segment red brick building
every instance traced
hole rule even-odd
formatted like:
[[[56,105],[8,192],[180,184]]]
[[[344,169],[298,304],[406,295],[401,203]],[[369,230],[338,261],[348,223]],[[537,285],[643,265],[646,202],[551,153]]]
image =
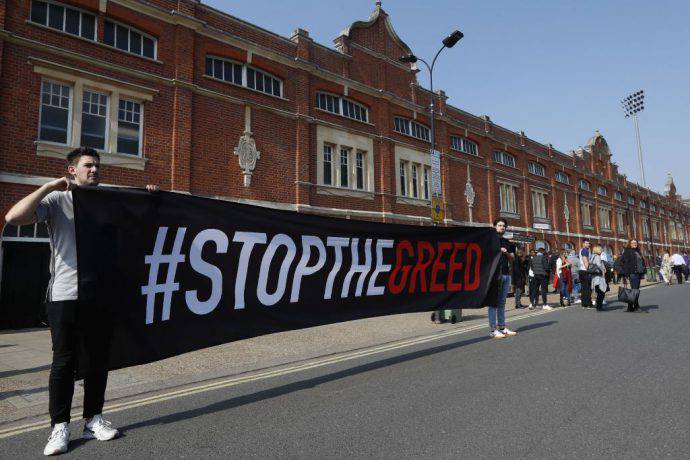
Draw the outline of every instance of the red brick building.
[[[388,222],[430,224],[429,104],[433,96],[437,111],[436,144],[442,155],[442,188],[447,225],[485,225],[501,215],[516,229],[553,248],[578,246],[585,235],[618,253],[627,238],[636,236],[650,256],[664,249],[687,248],[688,209],[669,182],[663,195],[629,182],[618,170],[605,139],[598,132],[583,150],[565,153],[492,123],[488,116],[475,116],[449,104],[443,91],[432,94],[417,84],[417,67],[397,61],[411,50],[396,33],[379,1],[369,19],[351,24],[334,40],[335,49],[315,42],[300,28],[288,39],[193,0],[4,0],[0,4],[0,208],[3,215],[13,203],[39,185],[63,173],[65,154],[77,145],[90,145],[102,152],[103,183],[136,186],[157,182],[164,189],[303,212]],[[8,291],[8,275],[31,241],[45,242],[45,230],[38,226],[30,228],[6,227],[3,232],[3,291]]]

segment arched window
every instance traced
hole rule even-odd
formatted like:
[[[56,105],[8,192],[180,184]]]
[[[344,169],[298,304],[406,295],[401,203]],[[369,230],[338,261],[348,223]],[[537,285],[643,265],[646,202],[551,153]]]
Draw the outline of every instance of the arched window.
[[[573,244],[569,242],[566,242],[562,244],[564,250],[569,252],[575,249],[575,248]]]
[[[550,246],[548,242],[544,240],[536,240],[535,243],[535,249],[538,250],[543,247],[545,251],[549,251],[550,250]]]

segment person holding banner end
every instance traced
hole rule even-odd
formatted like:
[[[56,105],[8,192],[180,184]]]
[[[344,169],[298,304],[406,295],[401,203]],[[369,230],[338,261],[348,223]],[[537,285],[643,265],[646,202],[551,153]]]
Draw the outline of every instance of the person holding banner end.
[[[494,227],[499,237],[500,241],[501,255],[498,269],[500,274],[499,277],[499,292],[497,306],[488,306],[488,315],[491,338],[502,338],[516,335],[517,333],[505,327],[505,305],[508,293],[511,287],[510,264],[515,258],[516,246],[503,236],[507,228],[507,220],[500,218],[494,221]]]
[[[52,430],[44,451],[44,455],[54,455],[64,453],[68,450],[70,413],[73,395],[76,363],[83,345],[84,355],[87,360],[105,360],[105,338],[99,335],[98,328],[90,328],[89,324],[79,312],[93,310],[92,305],[82,305],[79,309],[76,240],[72,194],[73,189],[80,186],[95,186],[99,184],[100,156],[93,148],[79,147],[67,155],[67,169],[68,175],[48,182],[15,204],[4,217],[12,225],[27,225],[42,221],[48,225],[51,245],[51,278],[46,296],[46,309],[51,332],[53,355],[49,380],[49,408]],[[101,416],[109,372],[104,371],[84,376],[84,402],[83,415],[86,421],[82,437],[104,441],[114,439],[120,432]],[[158,186],[147,185],[146,189],[151,192],[158,191]]]

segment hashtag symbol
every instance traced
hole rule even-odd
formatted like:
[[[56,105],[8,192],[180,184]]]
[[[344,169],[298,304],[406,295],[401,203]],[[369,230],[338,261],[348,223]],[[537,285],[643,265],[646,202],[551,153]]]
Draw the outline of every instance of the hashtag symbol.
[[[175,277],[178,264],[185,261],[185,256],[181,254],[181,247],[186,232],[186,228],[178,228],[171,253],[167,254],[163,254],[163,249],[166,239],[168,227],[159,227],[154,247],[153,253],[145,256],[145,264],[149,265],[149,272],[148,285],[142,286],[141,291],[146,297],[147,304],[146,309],[146,324],[153,324],[155,304],[157,294],[163,294],[163,303],[162,320],[165,321],[169,319],[170,315],[170,307],[173,293],[179,290],[179,283],[175,283]],[[159,266],[169,264],[165,284],[157,284],[159,271]]]

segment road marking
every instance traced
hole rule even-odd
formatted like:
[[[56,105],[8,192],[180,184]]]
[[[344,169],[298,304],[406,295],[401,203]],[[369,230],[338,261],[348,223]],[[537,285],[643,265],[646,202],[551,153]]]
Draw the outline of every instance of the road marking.
[[[337,356],[318,358],[307,363],[298,364],[281,369],[271,370],[249,375],[232,377],[218,381],[179,390],[175,390],[152,396],[104,406],[104,412],[112,413],[178,398],[223,388],[227,388],[250,382],[258,381],[343,362],[359,358],[421,344],[485,328],[487,324],[479,324],[465,328],[449,330],[433,334],[376,346],[350,352]],[[41,429],[50,428],[49,420],[45,420],[10,428],[0,430],[0,439],[6,438]],[[550,310],[540,310],[510,317],[510,321],[525,319],[576,307],[573,305],[569,307],[561,307]],[[75,419],[80,416],[80,411],[74,411],[70,416]],[[650,285],[640,289],[643,290],[654,286]]]

